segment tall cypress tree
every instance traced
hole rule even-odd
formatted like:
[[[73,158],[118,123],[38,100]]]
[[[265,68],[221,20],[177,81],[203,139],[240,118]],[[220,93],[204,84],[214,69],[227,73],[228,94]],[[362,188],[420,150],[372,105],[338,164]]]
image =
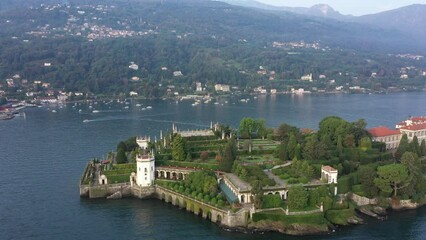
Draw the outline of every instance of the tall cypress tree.
[[[398,147],[396,153],[396,158],[401,158],[401,157],[405,152],[409,151],[410,147],[408,140],[408,138],[406,134],[404,134],[401,139]]]
[[[173,160],[178,161],[184,161],[185,159],[185,151],[183,138],[178,134],[173,138],[172,147],[172,154]]]
[[[220,163],[220,169],[223,171],[230,172],[237,155],[237,149],[235,141],[233,138],[229,140],[228,141],[225,147],[224,152],[223,158],[221,162]]]
[[[414,136],[413,139],[410,144],[410,151],[418,155],[420,155],[420,144],[419,144],[417,136]]]
[[[418,155],[422,156],[426,156],[426,142],[424,138],[421,142],[420,149],[420,154]]]

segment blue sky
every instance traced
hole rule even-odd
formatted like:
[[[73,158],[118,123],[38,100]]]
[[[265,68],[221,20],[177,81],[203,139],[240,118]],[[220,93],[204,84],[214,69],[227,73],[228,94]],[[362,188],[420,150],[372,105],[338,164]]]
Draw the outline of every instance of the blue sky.
[[[362,15],[380,12],[397,8],[413,4],[426,4],[426,0],[295,0],[257,0],[257,1],[269,4],[278,6],[301,7],[309,7],[316,4],[320,3],[324,3],[328,4],[336,10],[343,14]]]

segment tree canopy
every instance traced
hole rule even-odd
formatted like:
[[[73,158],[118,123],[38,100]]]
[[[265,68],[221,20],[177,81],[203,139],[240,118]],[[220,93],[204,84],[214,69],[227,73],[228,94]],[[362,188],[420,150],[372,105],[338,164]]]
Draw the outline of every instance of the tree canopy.
[[[381,191],[389,194],[393,192],[393,196],[396,197],[397,195],[397,191],[408,186],[410,179],[408,171],[406,166],[402,164],[389,164],[391,165],[386,165],[378,167],[378,172],[377,170],[378,177],[374,179],[374,183]]]

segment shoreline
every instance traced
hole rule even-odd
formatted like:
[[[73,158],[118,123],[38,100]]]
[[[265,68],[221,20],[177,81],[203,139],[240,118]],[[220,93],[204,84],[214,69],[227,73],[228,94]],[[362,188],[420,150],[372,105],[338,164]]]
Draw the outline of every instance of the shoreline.
[[[230,232],[237,232],[247,234],[261,234],[269,232],[274,232],[292,236],[318,236],[331,234],[340,229],[353,227],[355,225],[364,225],[366,217],[374,221],[386,221],[389,215],[393,213],[398,213],[415,210],[425,206],[425,203],[416,204],[415,208],[398,205],[390,205],[386,210],[385,214],[374,215],[360,210],[363,206],[356,209],[357,215],[355,217],[362,220],[356,223],[349,222],[345,225],[336,224],[331,222],[326,218],[324,212],[324,217],[328,222],[327,224],[297,223],[289,224],[279,221],[265,220],[253,221],[252,217],[248,218],[251,220],[231,220],[231,222],[222,222],[227,218],[226,214],[237,215],[253,214],[252,212],[242,211],[236,213],[232,213],[228,210],[223,209],[219,209],[209,204],[178,193],[173,190],[156,185],[147,188],[139,187],[131,187],[129,182],[121,184],[112,184],[97,186],[80,185],[80,197],[88,199],[99,199],[118,200],[122,198],[147,199],[153,199],[163,201],[171,204],[181,210],[192,212],[206,220],[216,224],[225,231]],[[220,221],[204,212],[208,207],[219,210],[224,214]],[[88,191],[82,191],[83,188],[91,188],[102,187],[105,191],[100,195],[97,189],[97,194],[92,197]],[[199,206],[202,211],[192,207],[188,207],[189,203],[184,202],[196,202],[204,206]],[[182,201],[176,200],[179,196],[187,199]],[[366,206],[376,207],[378,205],[363,205]],[[163,194],[166,190],[166,195]],[[370,212],[375,214],[375,211]]]

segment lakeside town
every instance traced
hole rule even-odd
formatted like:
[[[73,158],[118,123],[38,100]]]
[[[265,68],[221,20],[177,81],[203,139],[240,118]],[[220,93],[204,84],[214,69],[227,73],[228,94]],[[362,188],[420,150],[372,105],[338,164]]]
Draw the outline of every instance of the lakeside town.
[[[323,119],[319,124],[319,130],[301,129],[285,124],[275,128],[267,128],[263,119],[242,118],[238,130],[225,125],[211,123],[208,129],[180,131],[175,123],[168,132],[160,131],[159,137],[133,137],[119,143],[116,152],[109,152],[105,159],[93,159],[86,166],[80,182],[80,197],[116,199],[132,196],[138,198],[156,198],[179,207],[230,230],[249,232],[275,231],[292,235],[320,234],[335,230],[339,226],[363,224],[364,215],[382,220],[386,219],[389,209],[415,209],[426,203],[424,170],[426,153],[426,117],[412,117],[395,124],[395,130],[380,126],[368,129],[363,119],[350,123],[338,117],[331,116]]]
[[[8,28],[14,24],[26,30],[14,32],[12,28],[5,37],[7,44],[20,46],[24,49],[33,44],[43,49],[43,54],[32,53],[27,56],[22,52],[22,59],[18,60],[13,54],[6,54],[3,59],[0,83],[0,96],[15,100],[38,101],[52,101],[53,97],[59,101],[110,97],[177,98],[192,96],[208,96],[238,94],[275,94],[290,93],[294,94],[325,93],[383,93],[407,91],[424,91],[426,74],[423,55],[414,53],[391,53],[365,56],[347,49],[317,41],[300,39],[296,41],[270,40],[262,50],[267,57],[247,62],[235,53],[233,58],[229,58],[226,53],[233,50],[225,48],[221,49],[210,46],[195,50],[188,49],[187,52],[199,52],[201,57],[197,60],[194,56],[183,55],[179,57],[161,56],[161,64],[140,57],[146,50],[142,48],[138,49],[132,41],[149,41],[145,45],[152,46],[151,37],[160,37],[169,40],[153,52],[174,53],[168,49],[168,44],[178,45],[199,37],[210,36],[207,40],[222,41],[234,48],[243,48],[253,40],[242,38],[234,41],[208,31],[187,31],[161,24],[149,17],[157,12],[143,9],[145,15],[138,17],[127,12],[121,5],[97,4],[43,4],[22,10],[33,18],[23,20],[19,12],[0,19],[1,27]],[[113,54],[120,59],[116,63],[105,66],[96,64],[97,61],[112,62],[112,58],[97,54],[96,58],[84,55],[86,50],[76,55],[67,55],[58,49],[45,48],[43,41],[71,39],[64,48],[80,48],[82,39],[85,44],[95,41],[107,45],[104,49],[117,49],[109,44],[113,44],[115,39],[126,39],[132,52],[141,52],[141,54],[125,56]],[[59,16],[54,23],[44,23],[39,16]],[[100,69],[110,69],[102,77],[96,76]],[[280,54],[278,62],[268,60],[276,54]],[[117,15],[117,21],[110,20],[107,15]],[[196,59],[197,64],[182,59]],[[83,48],[91,49],[96,45],[90,44]],[[202,62],[203,67],[194,67]]]
[[[102,94],[98,95],[92,93],[74,92],[67,92],[62,89],[53,88],[50,83],[37,80],[32,82],[22,78],[19,74],[15,74],[12,78],[8,78],[3,82],[0,81],[0,107],[1,119],[12,119],[14,114],[22,114],[21,110],[26,107],[33,107],[42,105],[59,104],[64,104],[68,102],[83,101],[89,101],[119,99],[146,99],[138,94],[135,90],[115,96],[110,96]],[[296,89],[292,88],[288,91],[280,91],[277,89],[271,89],[260,86],[250,89],[242,89],[238,87],[225,84],[215,84],[212,86],[199,82],[195,82],[194,86],[187,89],[182,93],[177,89],[181,89],[174,85],[168,85],[164,87],[167,94],[163,96],[163,100],[170,99],[177,101],[188,100],[194,100],[193,106],[203,103],[207,103],[220,98],[239,97],[241,102],[246,102],[250,99],[242,97],[250,95],[255,97],[259,95],[294,94],[300,95],[305,94],[367,94],[380,93],[378,94],[406,91],[406,89],[392,88],[385,92],[375,92],[356,86],[337,86],[334,90],[328,91],[314,87],[310,88],[312,91],[301,88]],[[304,81],[312,82],[312,73],[302,77],[299,81],[306,82]],[[129,68],[137,69],[138,67],[135,63],[131,63]],[[183,74],[179,71],[172,73],[178,77]],[[134,77],[134,81],[139,81],[139,78]],[[318,76],[322,79],[326,76]]]

